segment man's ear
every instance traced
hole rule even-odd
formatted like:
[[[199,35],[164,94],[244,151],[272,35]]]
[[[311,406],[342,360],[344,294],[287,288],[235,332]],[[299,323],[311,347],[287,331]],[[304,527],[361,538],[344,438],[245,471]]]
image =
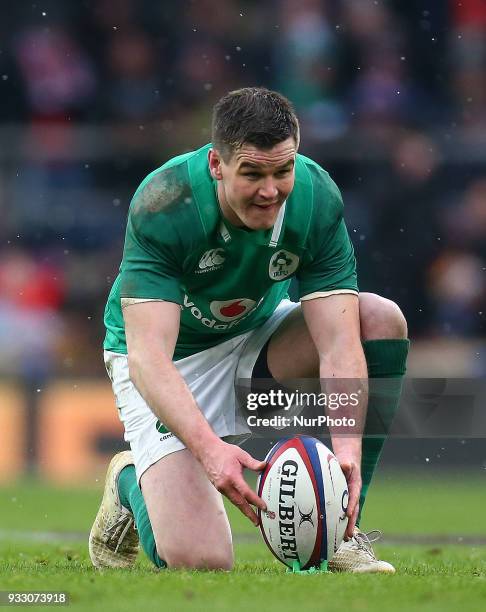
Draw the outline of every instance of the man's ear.
[[[222,180],[223,176],[222,175],[222,170],[221,166],[222,160],[220,153],[215,149],[210,149],[208,153],[208,162],[211,175],[214,179],[218,180]]]

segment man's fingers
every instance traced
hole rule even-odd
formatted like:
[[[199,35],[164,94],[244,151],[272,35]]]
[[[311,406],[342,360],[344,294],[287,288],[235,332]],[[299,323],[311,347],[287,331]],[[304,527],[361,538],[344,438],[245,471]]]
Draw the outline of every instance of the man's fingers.
[[[355,508],[351,516],[349,516],[348,521],[347,527],[345,533],[345,540],[349,539],[353,536],[354,528],[355,528],[358,515],[359,511],[359,503]]]
[[[240,459],[241,464],[245,467],[254,471],[261,471],[265,469],[266,463],[253,458],[249,453],[242,451]]]
[[[349,521],[344,535],[344,539],[345,541],[349,541],[352,538],[354,530],[355,522],[353,523],[350,519],[350,523]]]
[[[260,523],[256,514],[249,504],[242,495],[238,492],[234,490],[230,490],[225,494],[236,507],[238,507],[241,512],[256,526]]]
[[[345,534],[345,540],[350,539],[353,535],[354,530],[358,516],[359,512],[359,504],[358,504],[355,509],[352,516],[349,518],[348,523]]]
[[[242,483],[235,484],[235,487],[242,497],[246,499],[249,503],[261,509],[262,510],[266,510],[266,503],[247,485],[245,481]]]
[[[354,464],[350,462],[343,462],[339,464],[345,476],[347,481],[349,481],[349,480],[352,475],[354,468]]]
[[[353,508],[349,503],[348,508],[346,514],[348,521],[347,526],[345,532],[345,541],[352,537],[357,518],[359,506],[355,504]]]
[[[348,485],[349,496],[346,514],[348,518],[348,524],[344,536],[345,540],[350,539],[353,535],[354,530],[359,512],[359,502],[361,487],[361,481],[359,469],[357,469],[357,466],[352,462],[345,461],[340,464]]]
[[[348,487],[349,493],[349,499],[346,514],[349,518],[354,514],[357,504],[359,503],[360,489],[359,485],[356,483],[349,483]]]
[[[350,462],[344,462],[340,464],[348,485],[349,496],[346,514],[350,518],[354,512],[359,499],[361,487],[361,481],[359,473],[355,468],[354,464]]]

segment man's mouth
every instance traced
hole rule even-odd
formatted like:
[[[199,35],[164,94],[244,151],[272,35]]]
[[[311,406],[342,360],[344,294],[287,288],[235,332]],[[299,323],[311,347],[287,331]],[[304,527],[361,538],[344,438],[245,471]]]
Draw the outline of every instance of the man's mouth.
[[[253,205],[263,209],[270,208],[274,206],[278,205],[281,203],[278,201],[270,203],[263,203],[259,204],[257,203],[253,203]]]

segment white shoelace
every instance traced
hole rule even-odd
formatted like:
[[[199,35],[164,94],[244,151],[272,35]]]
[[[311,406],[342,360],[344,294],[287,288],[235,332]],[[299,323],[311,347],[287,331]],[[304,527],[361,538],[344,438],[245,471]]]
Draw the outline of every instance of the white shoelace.
[[[372,543],[380,539],[382,535],[381,531],[377,530],[373,530],[366,533],[362,532],[358,532],[353,535],[353,539],[354,539],[358,547],[365,552],[374,560],[376,560],[376,557],[373,551],[372,547]]]
[[[106,543],[111,545],[116,544],[114,552],[117,552],[123,541],[127,533],[134,523],[134,516],[122,506],[122,513],[119,519],[112,525],[106,529],[107,538]]]

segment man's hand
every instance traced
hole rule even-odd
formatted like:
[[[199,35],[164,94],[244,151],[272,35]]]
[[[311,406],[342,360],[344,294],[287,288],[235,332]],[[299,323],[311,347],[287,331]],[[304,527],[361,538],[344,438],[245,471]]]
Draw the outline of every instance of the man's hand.
[[[236,446],[219,440],[218,443],[212,445],[200,459],[209,479],[216,489],[228,498],[246,516],[258,527],[259,522],[256,514],[250,504],[266,511],[266,504],[248,485],[243,477],[243,467],[256,471],[264,470],[266,464],[253,458],[248,453]]]
[[[355,527],[359,511],[359,501],[362,483],[360,468],[360,463],[355,458],[348,455],[335,453],[347,481],[349,494],[348,503],[346,514],[348,517],[348,524],[343,538],[347,540],[351,538]]]

